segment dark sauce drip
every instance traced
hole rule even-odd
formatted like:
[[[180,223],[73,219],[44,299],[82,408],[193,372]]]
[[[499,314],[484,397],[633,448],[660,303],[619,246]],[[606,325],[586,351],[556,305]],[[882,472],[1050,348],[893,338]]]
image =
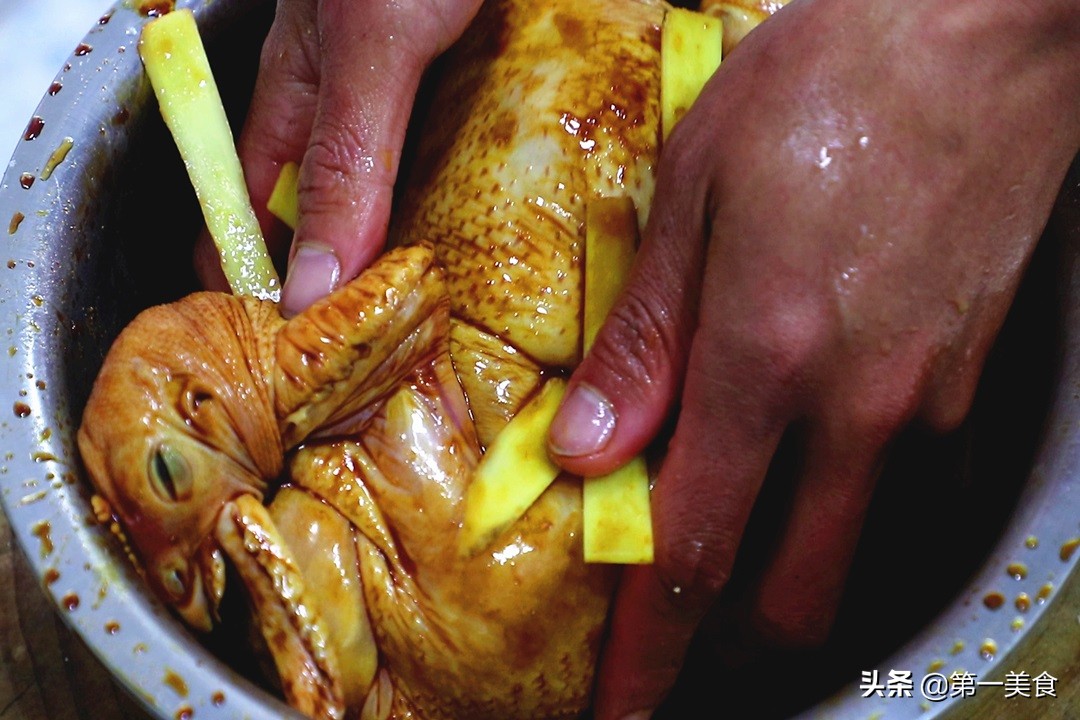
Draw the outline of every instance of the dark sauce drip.
[[[45,123],[43,118],[35,115],[30,121],[24,134],[24,140],[29,141],[36,139],[41,133],[44,127]]]
[[[164,682],[175,692],[181,697],[186,697],[189,692],[188,686],[184,678],[172,670],[167,670],[164,677]]]
[[[40,554],[43,559],[50,556],[54,550],[54,545],[51,536],[51,524],[47,521],[42,521],[35,524],[31,530],[32,534],[37,537],[40,543]]]
[[[48,93],[51,97],[56,95],[63,89],[63,84],[59,81],[55,81],[49,86]]]
[[[1022,580],[1026,578],[1028,574],[1027,566],[1022,563],[1016,562],[1014,563],[1010,563],[1006,568],[1006,574],[1011,577],[1017,580]]]
[[[1059,551],[1059,558],[1065,562],[1069,561],[1080,545],[1080,538],[1074,538],[1063,543]]]
[[[93,50],[92,46],[86,43],[80,43],[76,48],[74,52],[75,56],[84,56],[88,54]]]
[[[157,17],[173,11],[175,3],[171,0],[145,0],[139,3],[138,11],[143,15],[147,17]]]
[[[22,188],[27,189],[31,188],[35,180],[35,176],[29,173],[23,173],[20,177],[19,183]]]

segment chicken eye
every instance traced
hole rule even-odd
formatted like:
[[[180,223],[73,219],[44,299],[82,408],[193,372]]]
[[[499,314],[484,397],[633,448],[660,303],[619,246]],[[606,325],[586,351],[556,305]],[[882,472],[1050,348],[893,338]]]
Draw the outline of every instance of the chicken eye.
[[[191,472],[188,464],[181,454],[167,445],[159,445],[150,458],[149,471],[153,489],[164,500],[175,502],[189,498],[192,491],[192,481]]]

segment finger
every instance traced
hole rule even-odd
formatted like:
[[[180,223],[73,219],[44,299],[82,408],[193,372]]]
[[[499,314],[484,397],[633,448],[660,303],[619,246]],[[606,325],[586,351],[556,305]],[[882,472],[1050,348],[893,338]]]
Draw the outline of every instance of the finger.
[[[318,88],[317,39],[311,31],[315,26],[315,0],[283,0],[278,3],[274,21],[263,44],[259,69],[247,115],[237,145],[251,201],[271,254],[282,268],[293,233],[267,211],[267,203],[283,164],[290,161],[300,162],[306,147],[314,118]],[[229,287],[222,271],[217,251],[205,228],[195,244],[195,266],[203,287],[227,292]]]
[[[642,450],[655,437],[674,403],[682,381],[682,372],[696,316],[705,249],[704,190],[702,183],[688,184],[684,178],[696,176],[683,171],[695,160],[692,154],[678,149],[675,134],[660,165],[650,219],[627,287],[613,308],[585,358],[572,375],[565,399],[549,431],[549,448],[558,463],[571,472],[591,477],[616,469]]]
[[[299,221],[282,298],[284,313],[293,315],[340,284],[356,276],[383,249],[391,205],[393,187],[412,105],[423,73],[430,61],[456,39],[476,10],[477,1],[439,4],[435,2],[382,2],[378,0],[323,0],[319,5],[318,30],[321,52],[319,96],[310,138],[301,166],[298,191]]]
[[[597,709],[599,719],[622,718],[631,713],[652,713],[673,685],[697,626],[730,577],[739,542],[785,424],[768,411],[777,401],[767,393],[739,391],[739,383],[717,380],[724,375],[698,371],[709,366],[718,343],[694,342],[678,425],[652,496],[656,544],[654,565],[628,568],[617,595],[597,685]],[[711,443],[701,443],[701,428],[709,428]]]
[[[770,648],[797,649],[818,646],[825,641],[834,622],[878,474],[883,453],[881,439],[872,433],[863,434],[850,425],[823,423],[809,426],[803,464],[796,483],[787,522],[773,555],[764,569],[751,605],[751,642]]]

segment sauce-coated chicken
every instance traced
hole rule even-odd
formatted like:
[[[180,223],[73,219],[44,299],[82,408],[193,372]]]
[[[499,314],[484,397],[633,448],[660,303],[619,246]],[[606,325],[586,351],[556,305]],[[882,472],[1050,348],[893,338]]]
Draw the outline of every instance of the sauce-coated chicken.
[[[225,563],[235,566],[288,702],[312,717],[417,718],[570,718],[586,709],[613,581],[612,568],[582,562],[580,479],[561,476],[519,520],[484,551],[468,557],[459,550],[464,495],[484,449],[551,373],[571,370],[581,354],[581,302],[584,208],[594,195],[629,194],[644,218],[651,195],[658,140],[659,31],[666,5],[635,0],[490,1],[444,65],[402,208],[395,217],[395,247],[355,281],[287,322],[270,302],[204,292],[144,312],[118,336],[93,389],[79,433],[80,449],[95,487],[116,514],[152,588],[196,629],[212,628],[225,587]]]

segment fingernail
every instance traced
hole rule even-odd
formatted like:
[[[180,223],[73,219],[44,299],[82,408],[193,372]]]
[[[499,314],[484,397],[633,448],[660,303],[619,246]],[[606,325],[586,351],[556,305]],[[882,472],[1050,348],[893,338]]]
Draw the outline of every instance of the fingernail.
[[[315,243],[303,243],[298,246],[290,263],[282,294],[283,313],[288,316],[300,313],[316,301],[327,295],[335,288],[340,276],[340,264],[334,253],[328,247]]]
[[[623,720],[649,720],[652,715],[652,711],[637,711],[625,716],[624,716]]]
[[[594,388],[585,384],[579,384],[564,400],[557,416],[557,421],[552,425],[548,440],[552,452],[563,457],[581,457],[591,455],[601,451],[607,445],[614,431],[616,419],[614,409],[608,400]]]

